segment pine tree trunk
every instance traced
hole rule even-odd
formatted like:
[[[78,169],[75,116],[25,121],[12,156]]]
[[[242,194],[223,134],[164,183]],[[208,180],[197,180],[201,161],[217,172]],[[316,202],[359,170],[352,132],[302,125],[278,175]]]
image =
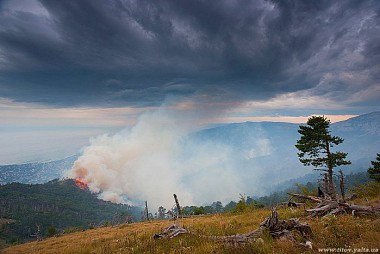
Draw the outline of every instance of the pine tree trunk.
[[[329,190],[329,186],[328,181],[327,173],[324,173],[324,177],[323,181],[324,187],[324,191],[325,195],[331,195]]]
[[[329,189],[329,193],[332,199],[335,200],[336,198],[336,193],[333,180],[333,168],[332,161],[329,144],[328,140],[326,138],[326,150],[328,162],[327,161],[328,167],[328,171]]]

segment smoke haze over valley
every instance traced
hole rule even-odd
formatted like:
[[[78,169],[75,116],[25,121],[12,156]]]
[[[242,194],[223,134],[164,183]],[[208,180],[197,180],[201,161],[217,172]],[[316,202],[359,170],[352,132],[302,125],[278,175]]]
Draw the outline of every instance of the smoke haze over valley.
[[[313,171],[311,167],[307,170],[298,160],[297,151],[294,145],[299,136],[297,132],[299,124],[267,122],[249,122],[237,124],[227,124],[199,130],[189,123],[189,117],[178,115],[162,107],[160,111],[143,115],[134,127],[125,129],[114,135],[105,134],[92,138],[89,146],[85,147],[79,157],[70,158],[71,165],[67,163],[57,174],[62,175],[65,169],[65,176],[87,180],[91,191],[101,192],[101,198],[115,202],[129,203],[131,201],[148,200],[152,206],[167,205],[172,204],[172,194],[177,193],[185,204],[203,204],[217,200],[227,201],[236,199],[240,193],[258,196],[277,191],[276,185],[291,179],[303,176]],[[342,167],[346,173],[366,170],[372,157],[380,143],[380,113],[376,112],[333,124],[331,128],[334,134],[344,137],[345,141],[336,149],[347,152],[353,165]],[[50,180],[58,175],[50,175]],[[31,183],[30,179],[23,182]]]
[[[91,140],[91,144],[83,150],[83,153],[74,164],[68,176],[82,178],[88,182],[90,189],[96,192],[102,191],[101,198],[115,202],[125,202],[129,200],[148,200],[154,206],[172,204],[172,193],[177,193],[185,204],[204,204],[211,201],[220,200],[224,202],[235,199],[241,193],[260,196],[275,191],[275,186],[281,182],[302,176],[313,171],[311,167],[307,169],[298,161],[297,151],[294,145],[299,137],[297,124],[271,122],[230,124],[194,132],[182,121],[180,116],[171,115],[167,110],[163,109],[155,113],[143,115],[134,127],[114,135],[103,135]],[[345,144],[335,148],[348,153],[354,165],[342,168],[348,171],[357,171],[366,169],[372,155],[376,153],[376,148],[380,146],[380,113],[378,112],[334,124],[332,130],[346,139]]]

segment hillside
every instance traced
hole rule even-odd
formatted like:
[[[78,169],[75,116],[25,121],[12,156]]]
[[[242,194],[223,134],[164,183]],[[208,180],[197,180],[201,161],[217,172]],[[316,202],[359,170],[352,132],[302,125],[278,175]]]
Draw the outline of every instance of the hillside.
[[[204,236],[214,235],[221,236],[247,233],[259,227],[260,223],[270,214],[270,209],[247,209],[240,213],[228,213],[187,218],[181,220],[181,225],[189,230],[192,234],[186,234],[170,239],[154,240],[153,235],[160,232],[174,222],[166,220],[158,220],[151,222],[144,222],[120,225],[115,227],[104,227],[47,239],[40,242],[33,242],[5,249],[3,254],[34,253],[38,254],[51,253],[63,254],[76,253],[314,253],[328,249],[334,253],[338,248],[351,249],[352,254],[355,248],[357,252],[365,252],[365,248],[375,253],[379,252],[380,227],[380,218],[366,217],[354,217],[350,215],[332,216],[320,218],[307,219],[303,208],[279,208],[279,218],[284,219],[303,217],[301,221],[309,224],[313,233],[311,238],[312,250],[297,243],[302,237],[298,236],[294,242],[287,239],[273,239],[268,235],[264,235],[261,239],[247,244],[234,246],[221,242],[216,242]],[[363,199],[356,201],[360,203],[380,204],[380,195],[367,201]]]
[[[73,180],[67,180],[61,181],[55,180],[44,184],[29,185],[25,184],[15,183],[0,186],[0,218],[5,219],[12,220],[12,223],[7,223],[0,227],[0,239],[9,243],[16,242],[20,242],[33,239],[32,235],[36,233],[37,229],[36,225],[40,225],[41,235],[46,236],[50,227],[59,232],[71,227],[88,228],[92,226],[97,226],[105,222],[125,221],[128,215],[138,217],[140,213],[139,209],[127,205],[115,204],[98,199],[96,194],[91,193],[85,189],[78,188]]]
[[[0,184],[4,184],[8,183],[15,182],[30,184],[44,183],[52,180],[57,178],[61,178],[64,171],[70,169],[75,160],[79,157],[77,156],[71,156],[60,160],[44,162],[38,162],[21,164],[7,165],[0,165]]]
[[[379,151],[380,145],[380,112],[374,112],[369,114],[363,115],[349,119],[349,120],[336,123],[331,126],[331,130],[333,134],[344,138],[344,142],[338,147],[343,151],[347,152],[350,160],[352,161],[352,165],[346,168],[355,172],[364,168],[366,170],[370,165],[369,161],[373,160]]]

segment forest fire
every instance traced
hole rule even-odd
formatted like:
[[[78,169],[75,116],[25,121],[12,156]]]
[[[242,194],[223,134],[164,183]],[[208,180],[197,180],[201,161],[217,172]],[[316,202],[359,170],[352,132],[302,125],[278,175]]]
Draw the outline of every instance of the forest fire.
[[[75,181],[75,185],[81,189],[86,189],[88,185],[88,182],[81,178],[76,178]]]

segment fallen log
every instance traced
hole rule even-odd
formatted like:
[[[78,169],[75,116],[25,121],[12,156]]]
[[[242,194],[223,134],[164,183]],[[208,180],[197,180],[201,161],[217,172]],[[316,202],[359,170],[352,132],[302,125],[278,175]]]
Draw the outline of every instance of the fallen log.
[[[299,202],[287,201],[289,202],[282,202],[280,205],[280,206],[285,207],[297,207],[295,208],[303,207],[307,204]]]
[[[340,205],[348,207],[350,213],[354,215],[359,214],[367,214],[380,215],[380,207],[376,206],[366,206],[351,204],[352,205],[348,204],[344,203],[346,204],[342,204]]]
[[[318,202],[316,203],[322,202],[323,199],[318,197],[306,195],[299,194],[293,193],[287,193],[288,195],[299,198],[304,199],[310,200],[314,202]]]
[[[172,238],[177,236],[181,234],[185,234],[189,232],[185,229],[180,227],[175,224],[172,224],[167,228],[163,230],[160,234],[156,234],[152,237],[155,239],[166,238]]]
[[[362,215],[360,214],[375,215],[380,215],[380,206],[367,206],[352,204],[347,203],[343,201],[327,199],[323,199],[318,197],[291,193],[287,194],[298,198],[304,199],[311,200],[319,204],[314,208],[304,210],[312,213],[311,217],[330,215],[343,214]]]
[[[296,231],[300,233],[304,238],[308,239],[312,236],[312,232],[310,226],[306,223],[300,223],[298,219],[281,220],[278,218],[278,214],[275,208],[271,211],[271,216],[266,218],[265,219],[256,230],[254,230],[245,234],[239,234],[227,236],[212,236],[198,235],[198,236],[207,238],[212,240],[226,243],[236,245],[253,242],[255,240],[261,237],[265,230],[268,230],[270,235],[274,238],[285,237],[295,242],[292,231]],[[189,233],[186,229],[181,228],[174,224],[169,227],[159,234],[154,234],[154,239],[167,238],[172,238],[180,234]],[[191,233],[196,236],[198,234]]]
[[[265,229],[265,227],[259,227],[259,228],[246,234],[239,234],[228,236],[202,236],[204,237],[214,241],[222,242],[227,243],[232,245],[236,245],[249,243],[259,238],[263,233]]]
[[[336,202],[335,203],[325,204],[323,206],[319,206],[315,208],[310,209],[306,209],[307,212],[321,212],[331,210],[336,208],[340,205]]]

